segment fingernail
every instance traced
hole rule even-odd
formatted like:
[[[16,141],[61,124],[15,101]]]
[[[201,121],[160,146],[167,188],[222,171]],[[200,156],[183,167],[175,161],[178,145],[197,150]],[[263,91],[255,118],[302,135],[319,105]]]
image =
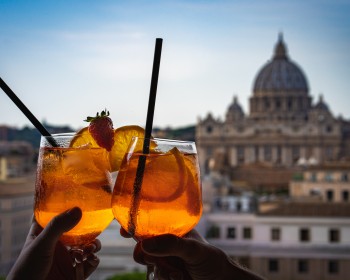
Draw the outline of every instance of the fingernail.
[[[147,251],[152,251],[156,249],[157,247],[157,243],[154,239],[150,238],[152,239],[147,239],[143,240],[141,244],[142,248],[146,250]]]

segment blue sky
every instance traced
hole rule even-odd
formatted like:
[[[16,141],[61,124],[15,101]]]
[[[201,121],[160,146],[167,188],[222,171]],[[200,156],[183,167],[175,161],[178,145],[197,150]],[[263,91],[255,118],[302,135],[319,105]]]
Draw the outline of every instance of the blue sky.
[[[196,123],[199,117],[204,118],[209,111],[216,117],[223,118],[235,94],[244,109],[248,113],[248,99],[252,93],[252,86],[257,72],[272,56],[279,32],[283,32],[290,58],[302,68],[308,80],[311,95],[316,102],[321,92],[335,115],[350,118],[350,51],[350,1],[334,0],[287,1],[283,0],[189,1],[28,1],[21,0],[11,1],[0,0],[0,76],[17,94],[38,119],[53,124],[69,124],[74,128],[83,127],[85,117],[107,108],[110,112],[116,127],[129,124],[145,125],[155,39],[160,36],[164,40],[160,70],[154,125],[163,127],[170,126],[177,127]],[[0,124],[6,124],[20,127],[29,123],[6,95],[0,92]]]

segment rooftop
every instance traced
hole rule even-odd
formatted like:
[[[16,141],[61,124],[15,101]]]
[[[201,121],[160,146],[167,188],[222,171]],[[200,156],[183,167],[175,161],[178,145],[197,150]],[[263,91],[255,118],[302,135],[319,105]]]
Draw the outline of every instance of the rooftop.
[[[274,204],[264,205],[262,204],[257,215],[262,216],[267,216],[271,217],[274,216],[279,217],[281,216],[290,217],[350,217],[350,203],[341,203],[329,202],[331,203],[323,202],[279,202]]]

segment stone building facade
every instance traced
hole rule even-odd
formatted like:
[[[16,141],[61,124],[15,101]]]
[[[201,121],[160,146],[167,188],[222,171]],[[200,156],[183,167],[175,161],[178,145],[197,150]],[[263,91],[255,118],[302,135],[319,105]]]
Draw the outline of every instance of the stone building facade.
[[[278,203],[264,211],[260,210],[254,213],[245,212],[235,213],[229,210],[209,213],[204,216],[206,227],[206,235],[208,242],[222,249],[231,257],[260,275],[272,280],[276,279],[295,280],[318,279],[330,280],[334,279],[343,280],[348,279],[350,272],[349,238],[350,234],[350,221],[349,217],[350,203],[334,203],[318,202],[308,203],[286,202]]]
[[[316,200],[327,202],[350,202],[350,162],[338,162],[336,163],[331,163],[304,168],[299,172],[299,176],[295,176],[293,180],[290,182],[289,191],[290,195],[295,198],[305,199],[306,198],[311,197]]]
[[[258,72],[253,85],[253,93],[249,100],[249,113],[245,114],[236,95],[229,106],[224,121],[216,118],[210,113],[204,118],[199,119],[196,128],[196,140],[200,162],[201,170],[206,173],[213,167],[230,173],[243,167],[261,165],[273,167],[273,170],[291,170],[301,162],[305,164],[314,165],[329,161],[341,160],[350,156],[349,121],[333,115],[322,95],[314,103],[309,92],[309,87],[306,76],[298,65],[289,58],[284,40],[280,34],[271,60],[264,65]]]

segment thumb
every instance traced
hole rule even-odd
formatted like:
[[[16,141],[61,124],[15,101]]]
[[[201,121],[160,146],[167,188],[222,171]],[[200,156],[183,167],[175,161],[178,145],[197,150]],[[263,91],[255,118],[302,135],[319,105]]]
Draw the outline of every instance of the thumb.
[[[80,208],[74,207],[65,212],[62,213],[54,217],[44,229],[40,234],[37,239],[39,239],[43,246],[53,247],[57,242],[62,234],[67,231],[73,228],[80,220],[82,216],[82,212]]]
[[[154,237],[141,241],[141,246],[143,251],[148,254],[153,256],[160,257],[174,256],[180,258],[187,263],[196,263],[198,257],[203,249],[204,244],[196,240],[183,238],[168,234]]]

